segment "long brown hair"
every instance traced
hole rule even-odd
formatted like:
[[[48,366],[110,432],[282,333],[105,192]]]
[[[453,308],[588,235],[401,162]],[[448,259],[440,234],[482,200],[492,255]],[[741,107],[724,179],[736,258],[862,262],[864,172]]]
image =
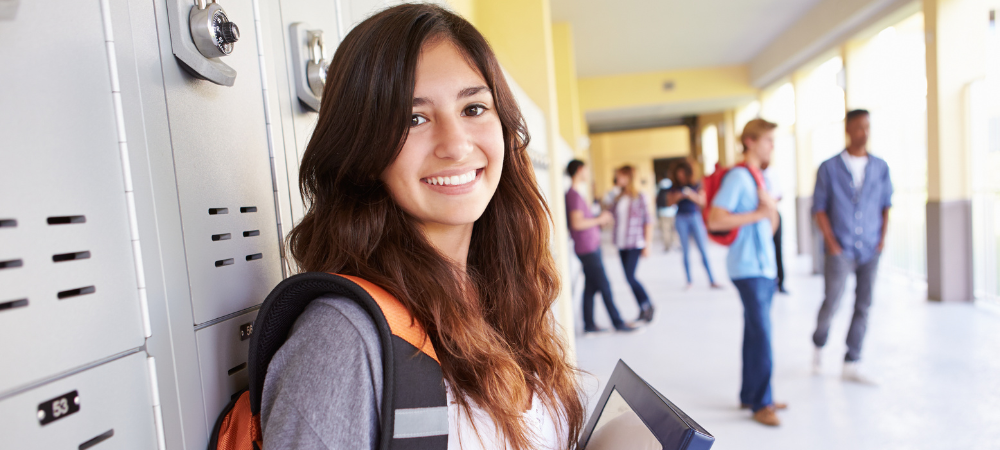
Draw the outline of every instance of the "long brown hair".
[[[468,413],[471,400],[488,412],[513,449],[529,449],[532,437],[523,422],[523,400],[535,392],[569,434],[566,448],[575,446],[584,415],[576,369],[568,362],[567,351],[550,309],[561,286],[549,248],[550,213],[540,193],[526,149],[529,138],[526,125],[494,55],[483,36],[465,20],[436,5],[408,4],[386,9],[356,26],[340,45],[331,63],[317,126],[300,164],[300,189],[310,209],[289,236],[291,253],[303,270],[341,273],[358,276],[377,284],[397,297],[426,331],[437,352],[445,378],[455,390],[459,405]],[[450,39],[483,76],[494,97],[504,137],[504,160],[498,188],[480,219],[475,222],[465,272],[437,251],[420,231],[414,218],[402,210],[392,199],[380,176],[400,152],[411,123],[416,67],[423,44],[436,39]]]
[[[636,184],[635,170],[633,166],[629,165],[624,165],[615,172],[619,176],[624,176],[628,178],[628,183],[622,188],[615,201],[616,204],[623,196],[627,196],[631,199],[637,198],[639,193]]]

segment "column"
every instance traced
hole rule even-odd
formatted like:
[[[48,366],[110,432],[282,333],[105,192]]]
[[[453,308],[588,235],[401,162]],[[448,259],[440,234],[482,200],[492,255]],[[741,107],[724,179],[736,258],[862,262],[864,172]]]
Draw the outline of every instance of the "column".
[[[970,157],[966,96],[969,83],[984,75],[983,55],[988,19],[988,10],[983,0],[923,0],[926,37],[928,146],[927,264],[928,298],[934,301],[971,301],[973,297],[972,217],[971,188],[969,181]]]
[[[563,281],[561,291],[553,308],[557,320],[563,326],[566,340],[571,352],[575,352],[574,319],[570,295],[569,276],[569,237],[566,225],[563,178],[560,174],[564,163],[558,156],[559,121],[551,8],[549,0],[478,0],[474,6],[477,27],[490,43],[502,65],[545,114],[547,126],[547,144],[550,172],[549,191],[553,196],[548,200],[553,222],[551,238],[556,265]]]

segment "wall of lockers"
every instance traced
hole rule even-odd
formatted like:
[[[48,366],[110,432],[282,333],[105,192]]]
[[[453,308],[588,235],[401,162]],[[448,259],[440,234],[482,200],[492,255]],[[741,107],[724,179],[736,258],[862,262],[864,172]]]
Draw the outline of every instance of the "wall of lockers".
[[[317,75],[345,34],[369,14],[392,3],[384,0],[55,0],[50,1],[0,0],[0,449],[204,449],[217,414],[235,393],[247,385],[246,350],[257,308],[272,287],[296,269],[282,258],[282,238],[304,212],[297,188],[297,166],[315,123],[322,81]],[[549,188],[544,115],[515,87],[534,136],[531,150],[542,187]]]

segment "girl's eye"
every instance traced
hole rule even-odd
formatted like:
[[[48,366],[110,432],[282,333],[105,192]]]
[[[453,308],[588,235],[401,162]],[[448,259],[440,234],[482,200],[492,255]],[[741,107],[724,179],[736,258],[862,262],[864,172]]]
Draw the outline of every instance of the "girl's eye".
[[[465,108],[463,112],[465,116],[478,116],[486,112],[486,107],[482,105],[471,105]]]
[[[412,115],[411,123],[411,127],[415,127],[427,122],[426,118],[420,115],[416,114],[413,114],[415,115]]]

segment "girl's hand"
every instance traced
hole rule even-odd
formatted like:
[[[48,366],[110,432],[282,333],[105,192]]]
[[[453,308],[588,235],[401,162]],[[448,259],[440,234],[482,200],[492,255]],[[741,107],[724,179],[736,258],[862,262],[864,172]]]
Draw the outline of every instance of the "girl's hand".
[[[646,246],[648,247],[643,248],[641,254],[642,257],[644,258],[648,258],[650,255],[650,247]]]

